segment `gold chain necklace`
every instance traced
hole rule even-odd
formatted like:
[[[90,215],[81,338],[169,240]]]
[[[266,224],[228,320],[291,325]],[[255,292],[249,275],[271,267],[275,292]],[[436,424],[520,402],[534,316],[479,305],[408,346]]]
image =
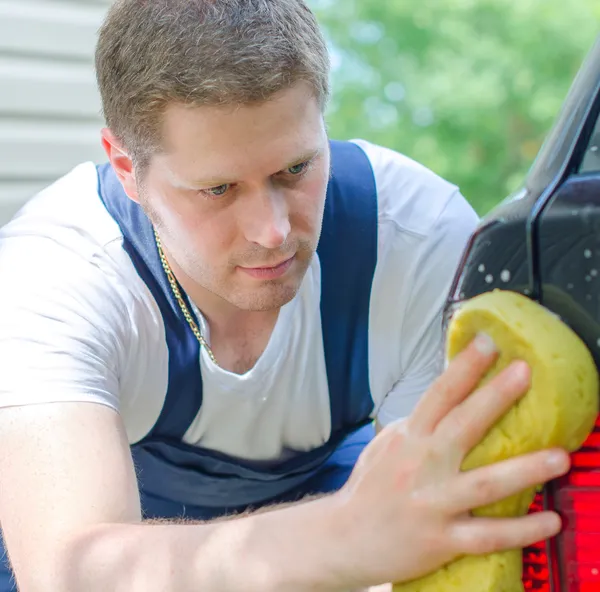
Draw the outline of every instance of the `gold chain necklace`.
[[[214,354],[200,331],[191,314],[181,294],[174,275],[163,251],[161,241],[155,228],[154,230],[154,236],[160,259],[173,293],[185,318],[194,334],[201,346],[205,349],[213,363],[217,364]]]

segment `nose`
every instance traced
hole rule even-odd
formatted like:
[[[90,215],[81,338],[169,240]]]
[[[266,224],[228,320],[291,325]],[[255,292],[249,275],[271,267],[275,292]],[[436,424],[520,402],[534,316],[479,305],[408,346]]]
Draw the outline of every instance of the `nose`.
[[[288,204],[282,191],[271,188],[256,192],[247,202],[244,210],[242,223],[246,240],[260,245],[265,248],[272,249],[280,247],[286,241],[291,229]]]

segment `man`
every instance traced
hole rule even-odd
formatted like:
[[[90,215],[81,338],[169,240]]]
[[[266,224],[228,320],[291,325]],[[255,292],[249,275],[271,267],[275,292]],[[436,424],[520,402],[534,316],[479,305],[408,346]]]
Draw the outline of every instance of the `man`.
[[[96,65],[107,125],[101,136],[110,164],[98,167],[84,163],[35,197],[1,233],[0,270],[5,281],[0,310],[0,522],[16,580],[23,591],[350,590],[418,577],[459,555],[524,545],[556,533],[560,524],[553,514],[496,522],[469,518],[470,510],[567,471],[568,458],[563,451],[545,452],[461,475],[460,460],[527,387],[528,369],[517,364],[465,401],[495,357],[491,342],[483,335],[443,373],[441,311],[455,267],[477,218],[456,188],[405,157],[365,141],[329,142],[323,117],[328,94],[328,55],[316,22],[302,0],[121,0],[113,5],[99,36]],[[13,589],[6,570],[2,591]],[[382,431],[373,441],[373,421]]]

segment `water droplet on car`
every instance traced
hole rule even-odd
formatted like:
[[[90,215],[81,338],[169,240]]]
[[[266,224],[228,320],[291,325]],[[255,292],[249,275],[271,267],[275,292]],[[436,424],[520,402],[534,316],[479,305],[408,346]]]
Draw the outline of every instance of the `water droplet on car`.
[[[585,280],[586,282],[590,282],[592,278],[591,277],[590,275],[589,275],[585,277]]]
[[[485,272],[485,266],[484,264],[480,264],[478,268],[478,271],[481,273]]]
[[[590,259],[592,255],[592,253],[590,249],[585,249],[584,252],[584,257]]]
[[[592,277],[596,277],[598,275],[598,271],[596,269],[592,269],[590,270],[590,274]]]
[[[567,288],[568,290],[572,290],[574,287],[575,286],[571,283],[569,283],[568,285],[567,283]]]
[[[491,284],[492,283],[494,278],[493,277],[491,274],[488,274],[485,278],[485,282],[489,284]]]
[[[511,274],[509,270],[502,270],[500,274],[500,277],[501,281],[505,282],[509,282],[511,278]]]

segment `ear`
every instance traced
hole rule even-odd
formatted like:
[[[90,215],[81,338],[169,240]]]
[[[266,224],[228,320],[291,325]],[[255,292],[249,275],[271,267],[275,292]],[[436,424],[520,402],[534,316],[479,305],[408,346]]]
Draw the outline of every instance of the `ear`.
[[[101,137],[102,145],[115,172],[125,191],[129,198],[138,203],[139,203],[138,190],[132,160],[125,150],[121,143],[109,128],[103,128],[101,131]]]

